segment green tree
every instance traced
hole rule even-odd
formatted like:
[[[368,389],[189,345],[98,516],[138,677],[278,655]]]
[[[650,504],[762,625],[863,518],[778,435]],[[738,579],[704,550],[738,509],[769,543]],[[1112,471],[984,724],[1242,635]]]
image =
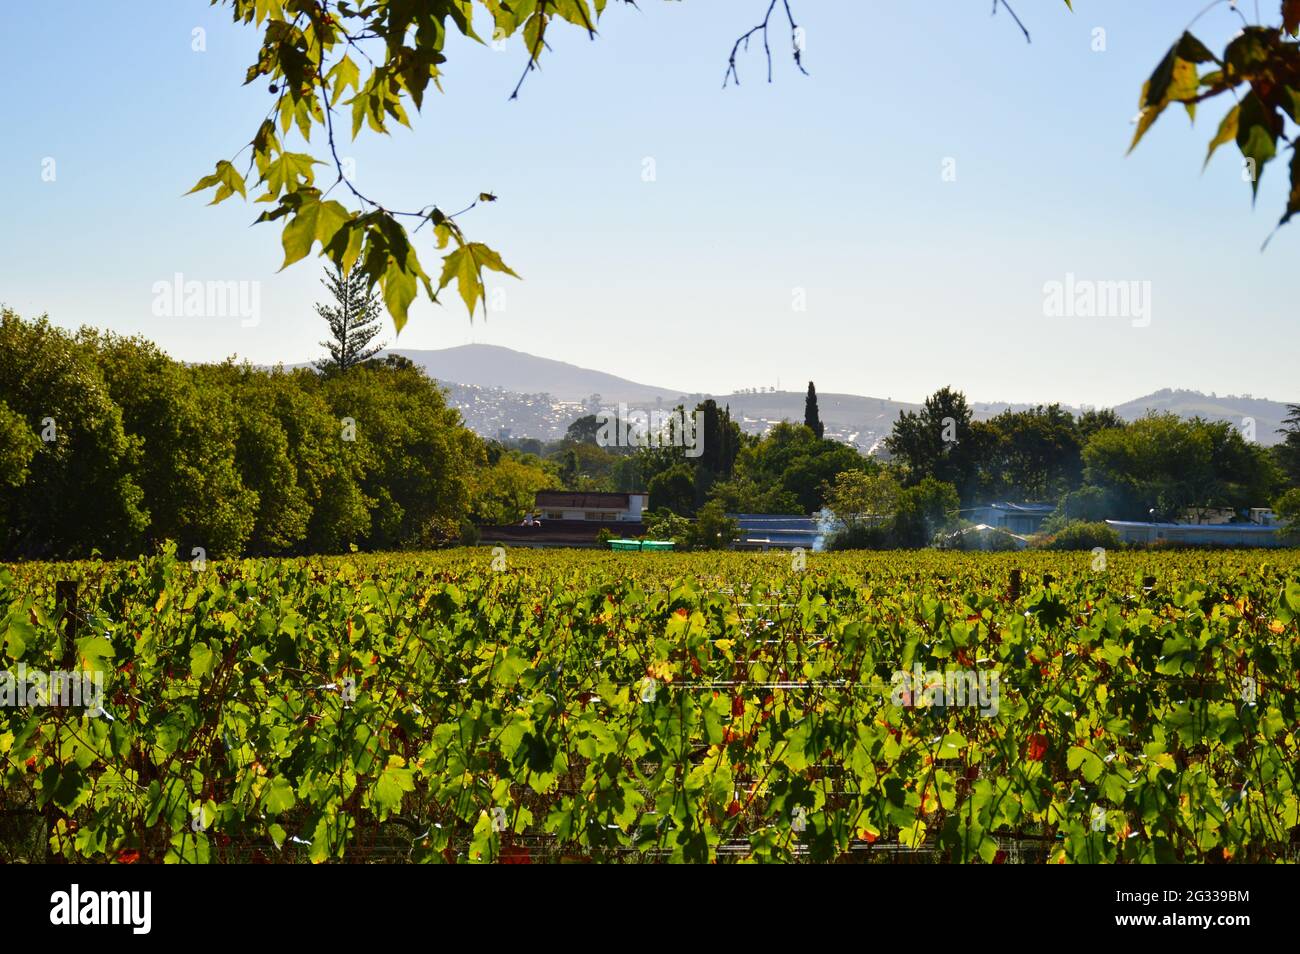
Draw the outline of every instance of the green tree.
[[[1081,444],[1073,416],[1056,404],[1022,411],[1005,411],[987,422],[991,440],[982,448],[979,463],[982,490],[992,496],[1035,501],[1053,500],[1079,484],[1082,476]]]
[[[1194,427],[1205,429],[1210,443],[1210,468],[1213,476],[1201,490],[1210,507],[1228,506],[1238,510],[1266,505],[1285,485],[1285,478],[1278,468],[1273,455],[1266,449],[1252,440],[1247,440],[1238,428],[1225,421],[1207,422],[1197,419],[1192,422]]]
[[[1060,496],[1056,509],[1044,524],[1043,529],[1050,532],[1058,530],[1073,522],[1093,523],[1123,516],[1136,516],[1133,505],[1117,495],[1113,489],[1086,485]]]
[[[694,456],[685,458],[694,467],[695,487],[695,504],[697,508],[707,500],[718,481],[727,479],[733,474],[736,457],[743,441],[739,424],[731,420],[729,409],[720,409],[714,400],[708,399],[695,407]]]
[[[546,472],[538,461],[517,461],[509,455],[488,466],[484,449],[425,373],[407,361],[367,361],[344,375],[320,375],[308,369],[265,371],[246,364],[188,365],[175,361],[148,341],[84,329],[75,336],[5,311],[0,322],[0,474],[0,556],[86,556],[93,547],[109,555],[131,554],[170,538],[186,559],[196,545],[214,556],[248,553],[333,552],[355,545],[371,548],[433,545],[459,539],[476,485],[490,488],[484,507],[506,508],[505,502],[529,491],[514,487],[526,475],[535,486]]]
[[[805,402],[804,424],[820,439],[824,436],[824,426],[820,418],[816,392],[814,382],[810,381],[808,387]]]
[[[826,495],[826,505],[840,522],[851,531],[870,526],[883,526],[892,524],[896,511],[901,490],[900,486],[893,476],[885,472],[869,473],[862,471],[851,470],[841,472],[834,478]]]
[[[628,457],[618,448],[606,448],[588,442],[574,443],[566,438],[551,459],[557,465],[557,476],[561,485],[570,490],[597,491],[612,491],[618,489],[616,478],[620,464]],[[638,486],[624,489],[643,489]]]
[[[666,509],[683,516],[689,516],[695,510],[695,495],[694,474],[691,467],[683,463],[679,463],[655,475],[650,481],[647,488],[651,504],[658,508]]]
[[[665,508],[660,508],[648,512],[644,520],[645,531],[643,535],[643,539],[673,542],[684,548],[688,548],[692,527],[689,519]]]
[[[336,267],[333,271],[328,270],[322,284],[330,291],[335,303],[331,305],[315,304],[316,312],[327,322],[331,338],[319,343],[328,350],[330,357],[317,362],[318,369],[328,372],[333,371],[343,372],[374,357],[382,350],[383,343],[371,344],[380,331],[379,320],[381,305],[378,297],[367,283],[366,276],[357,269],[346,275],[341,268]]]
[[[536,493],[554,485],[552,475],[535,459],[531,462],[512,454],[504,454],[495,463],[478,471],[473,478],[471,516],[476,523],[492,525],[515,524],[533,509]]]
[[[580,472],[576,448],[568,448],[564,452],[559,470],[561,485],[566,489],[573,490],[577,489]]]
[[[950,528],[955,522],[955,515],[960,505],[958,493],[953,485],[930,478],[926,478],[917,484],[903,489],[898,496],[893,532],[895,543],[905,547],[922,547],[928,545],[937,534]]]
[[[720,550],[729,548],[739,534],[739,524],[735,519],[728,517],[720,503],[716,501],[710,501],[700,508],[693,521],[687,536],[691,550]]]
[[[244,412],[227,389],[212,386],[203,369],[179,364],[147,340],[85,331],[80,338],[94,355],[110,396],[121,413],[125,431],[140,443],[140,452],[129,471],[142,490],[149,517],[148,534],[154,540],[170,539],[177,543],[179,554],[187,557],[195,546],[213,556],[241,553],[252,534],[258,510],[258,495],[244,483],[237,457],[240,431],[249,419],[258,420],[258,411]]]
[[[1093,522],[1073,521],[1065,525],[1041,542],[1042,547],[1052,550],[1091,550],[1097,547],[1108,549],[1119,549],[1121,542],[1119,535],[1104,522]]]
[[[1277,515],[1285,525],[1284,533],[1289,541],[1300,542],[1300,488],[1292,488],[1286,492],[1275,501],[1273,507]]]
[[[797,512],[809,514],[819,511],[825,505],[825,491],[830,481],[842,472],[852,470],[874,470],[873,464],[861,455],[851,446],[828,440],[821,440],[816,443],[808,453],[798,455],[792,459],[781,475],[780,486],[798,499],[799,505]]]
[[[971,411],[962,393],[945,387],[928,397],[919,411],[901,411],[884,446],[903,468],[905,485],[917,484],[928,476],[957,488],[963,502],[970,502],[979,491],[978,466],[983,455],[981,451],[996,435],[989,428],[973,426]]]
[[[732,478],[710,488],[710,496],[722,501],[730,512],[783,513],[812,513],[822,508],[827,485],[844,470],[874,470],[877,465],[850,446],[826,439],[818,439],[808,427],[784,421],[774,426],[762,439],[745,443],[736,456]]]
[[[0,399],[0,487],[21,487],[29,476],[28,466],[42,445],[40,439],[23,418]]]
[[[1184,421],[1172,414],[1151,414],[1123,428],[1108,428],[1094,434],[1083,450],[1086,482],[1109,492],[1123,519],[1145,519],[1152,510],[1159,519],[1175,520],[1201,508],[1245,508],[1272,499],[1279,480],[1266,451],[1255,444],[1246,442],[1238,431],[1225,422]]]
[[[1291,485],[1300,487],[1300,404],[1290,404],[1288,408],[1288,415],[1284,418],[1283,426],[1279,431],[1283,436],[1282,442],[1275,446],[1274,452],[1278,465]]]
[[[744,444],[744,437],[739,424],[731,418],[729,406],[721,409],[713,399],[707,399],[696,407],[697,422],[697,439],[700,443],[700,455],[697,460],[697,465],[707,471],[717,479],[728,479],[733,473],[737,455]]]
[[[584,443],[596,445],[598,435],[601,429],[601,423],[596,414],[591,414],[579,418],[570,423],[566,431],[565,439],[577,443]]]
[[[0,399],[0,527],[9,527],[20,515],[7,512],[10,506],[20,509],[21,503],[16,499],[11,500],[8,491],[20,488],[27,482],[30,474],[29,465],[40,449],[41,441],[21,415],[11,410],[4,401]],[[8,544],[7,531],[0,530],[0,548]]]
[[[24,481],[16,483],[11,474],[0,486],[0,512],[7,518],[0,528],[0,552],[33,557],[87,557],[93,547],[108,555],[129,555],[139,547],[148,519],[142,504],[143,493],[130,472],[140,453],[140,444],[124,430],[121,410],[113,403],[91,348],[51,325],[45,317],[28,322],[9,309],[0,309],[0,392],[8,409],[6,431],[15,434],[15,460],[26,458]],[[16,416],[38,438],[39,446],[33,445],[13,421]]]
[[[1077,419],[1076,428],[1080,445],[1086,444],[1093,434],[1101,430],[1109,428],[1123,428],[1127,423],[1111,408],[1084,410]]]
[[[339,423],[327,403],[317,375],[305,369],[264,371],[245,365],[226,364],[205,368],[211,387],[227,388],[242,409],[235,456],[245,485],[258,494],[257,517],[247,548],[256,554],[290,551],[334,552],[363,541],[370,527],[369,513],[359,487],[362,470],[345,452],[346,445],[339,441]]]
[[[716,482],[710,490],[711,499],[718,501],[726,512],[748,514],[790,514],[799,512],[803,507],[797,496],[779,485],[761,485],[748,476],[738,476],[729,480]]]
[[[469,505],[469,488],[473,470],[485,459],[481,441],[463,427],[458,412],[446,406],[444,394],[419,368],[369,365],[354,368],[350,374],[326,378],[320,383],[335,420],[335,441],[343,457],[360,469],[359,489],[367,503],[371,524],[365,544],[369,549],[435,545],[457,539]]]

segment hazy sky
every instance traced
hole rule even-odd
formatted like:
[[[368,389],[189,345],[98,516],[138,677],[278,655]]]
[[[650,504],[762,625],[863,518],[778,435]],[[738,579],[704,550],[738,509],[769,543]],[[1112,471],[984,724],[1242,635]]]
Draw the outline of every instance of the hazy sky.
[[[548,34],[555,49],[515,102],[508,101],[525,54],[460,43],[451,48],[441,95],[431,94],[412,131],[346,146],[360,188],[401,209],[436,202],[450,212],[484,189],[501,197],[460,220],[471,237],[491,243],[525,280],[505,282],[503,307],[471,323],[457,295],[417,306],[397,346],[430,349],[483,341],[585,365],[665,388],[718,392],[777,384],[915,400],[948,383],[975,399],[1110,404],[1168,386],[1300,401],[1300,346],[1295,289],[1300,223],[1280,231],[1264,254],[1259,247],[1282,211],[1288,154],[1266,168],[1254,212],[1235,146],[1225,146],[1202,176],[1201,159],[1226,105],[1205,105],[1194,127],[1172,108],[1126,159],[1141,82],[1205,0],[1076,0],[1073,15],[1057,0],[1017,0],[1034,40],[1029,46],[1004,11],[991,19],[989,0],[790,0],[806,32],[806,78],[793,69],[783,28],[775,27],[772,85],[759,48],[740,59],[742,87],[720,89],[732,41],[760,18],[768,0],[640,0],[640,11],[611,3],[596,43],[567,28]],[[248,225],[262,208],[233,199],[214,209],[184,191],[247,141],[270,103],[265,82],[240,86],[258,38],[203,0],[69,0],[0,5],[0,76],[4,77],[0,301],[27,315],[145,335],[184,360],[304,361],[319,356],[319,261],[308,258],[282,273],[279,228]],[[260,282],[260,321],[154,316],[154,285],[179,273],[188,280]],[[1047,316],[1044,284],[1078,280],[1150,282],[1148,319]],[[1240,24],[1224,6],[1202,19],[1195,31],[1215,50]],[[432,274],[441,266],[423,232],[421,259]],[[194,28],[206,30],[206,51],[192,50]],[[1105,51],[1093,51],[1095,27],[1105,29]]]

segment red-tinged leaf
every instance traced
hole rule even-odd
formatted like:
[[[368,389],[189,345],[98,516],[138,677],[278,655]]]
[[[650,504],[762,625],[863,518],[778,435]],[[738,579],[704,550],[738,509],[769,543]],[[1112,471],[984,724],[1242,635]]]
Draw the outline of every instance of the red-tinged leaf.
[[[1226,47],[1224,58],[1225,73],[1231,78],[1248,79],[1269,74],[1269,63],[1276,49],[1277,32],[1275,28],[1247,27]]]

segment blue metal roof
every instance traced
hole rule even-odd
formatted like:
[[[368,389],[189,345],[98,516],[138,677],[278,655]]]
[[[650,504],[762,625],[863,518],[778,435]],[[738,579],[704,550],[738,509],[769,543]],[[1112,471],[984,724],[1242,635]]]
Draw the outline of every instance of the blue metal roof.
[[[1052,513],[1056,508],[1056,504],[1046,503],[1029,503],[995,502],[988,505],[991,509],[1000,510],[1006,510],[1036,515]]]
[[[789,548],[798,547],[820,551],[824,546],[826,536],[831,528],[824,519],[799,515],[775,514],[727,514],[739,524],[738,543],[766,543],[770,545]]]
[[[1174,529],[1216,532],[1249,532],[1274,533],[1281,529],[1277,526],[1267,526],[1248,523],[1202,524],[1111,520],[1104,521],[1109,525],[1117,527],[1156,529]]]

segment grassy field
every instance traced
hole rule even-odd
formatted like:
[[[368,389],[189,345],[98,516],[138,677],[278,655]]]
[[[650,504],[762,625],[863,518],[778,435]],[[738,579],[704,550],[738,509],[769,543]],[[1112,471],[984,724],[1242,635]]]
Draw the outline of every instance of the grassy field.
[[[195,565],[165,555],[128,563],[20,564],[0,568],[0,667],[13,687],[0,713],[0,860],[356,862],[704,861],[1207,862],[1300,860],[1300,717],[1300,553],[1287,551],[954,554],[946,553],[808,554],[802,569],[789,554],[617,554],[571,551],[479,550]],[[71,669],[102,679],[102,711],[21,698],[18,674]]]

